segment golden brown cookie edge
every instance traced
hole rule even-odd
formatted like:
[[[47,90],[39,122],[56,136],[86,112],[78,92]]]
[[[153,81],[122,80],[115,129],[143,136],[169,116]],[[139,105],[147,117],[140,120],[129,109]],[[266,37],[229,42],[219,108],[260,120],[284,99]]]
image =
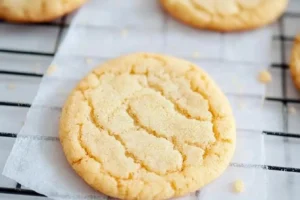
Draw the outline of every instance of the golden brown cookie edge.
[[[16,16],[16,15],[8,11],[6,12],[2,12],[1,9],[4,9],[0,7],[0,20],[3,20],[12,23],[25,23],[23,24],[32,23],[41,23],[50,22],[55,20],[68,14],[69,14],[78,9],[85,4],[88,0],[80,0],[82,1],[78,4],[74,4],[63,11],[57,13],[53,13],[42,16],[41,16],[34,18]]]
[[[266,5],[262,8],[258,10],[261,12],[265,12],[265,10],[271,10],[269,17],[257,20],[253,23],[246,24],[240,21],[238,27],[235,22],[231,24],[233,18],[237,16],[235,15],[223,18],[223,20],[214,23],[204,22],[203,23],[196,20],[192,17],[185,14],[191,11],[187,9],[181,9],[170,6],[167,3],[168,0],[159,0],[162,8],[168,14],[174,19],[187,25],[195,28],[214,31],[221,32],[239,32],[253,30],[267,25],[272,23],[278,19],[283,13],[286,9],[289,0],[280,0],[275,2],[278,3],[277,9],[278,9],[275,13],[270,6]]]
[[[300,34],[297,36],[296,36],[292,49],[291,53],[290,64],[290,73],[293,81],[297,89],[300,90],[300,56]]]

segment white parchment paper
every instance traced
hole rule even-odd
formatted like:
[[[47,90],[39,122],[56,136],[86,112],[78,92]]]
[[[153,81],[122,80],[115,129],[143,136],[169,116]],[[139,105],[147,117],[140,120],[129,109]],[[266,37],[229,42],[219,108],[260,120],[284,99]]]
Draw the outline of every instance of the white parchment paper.
[[[221,177],[200,191],[181,198],[190,200],[194,199],[213,200],[225,199],[262,200],[266,199],[265,192],[266,188],[266,171],[259,167],[264,164],[264,150],[262,130],[264,126],[264,114],[261,103],[266,89],[256,79],[259,71],[268,67],[270,62],[271,28],[267,27],[259,30],[241,33],[224,34],[194,29],[180,23],[165,15],[155,0],[133,0],[129,1],[109,0],[92,0],[78,12],[53,62],[52,72],[45,75],[33,104],[28,113],[26,121],[16,140],[15,144],[6,164],[3,174],[17,181],[22,185],[54,199],[107,199],[109,198],[93,190],[79,178],[67,163],[58,139],[59,118],[62,106],[66,98],[77,82],[97,64],[114,57],[133,52],[154,52],[168,54],[184,58],[196,63],[209,73],[216,81],[228,97],[231,103],[236,118],[237,130],[237,149],[231,165]],[[232,190],[232,184],[237,178],[244,181],[246,189],[244,193],[236,195]]]

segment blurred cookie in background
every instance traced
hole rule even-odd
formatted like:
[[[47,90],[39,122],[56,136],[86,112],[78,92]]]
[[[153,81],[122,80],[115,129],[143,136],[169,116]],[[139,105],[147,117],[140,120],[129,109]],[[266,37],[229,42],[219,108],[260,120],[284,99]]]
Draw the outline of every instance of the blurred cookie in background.
[[[0,0],[0,19],[7,21],[13,22],[26,23],[31,23],[48,22],[53,20],[73,11],[82,5],[88,0]]]
[[[292,78],[296,87],[300,90],[300,34],[297,35],[299,36],[296,36],[291,54],[290,66],[290,70]]]
[[[224,32],[248,30],[260,27],[275,21],[285,10],[287,6],[288,0],[160,0],[161,3],[164,9],[168,12],[175,18],[191,26],[199,28]]]

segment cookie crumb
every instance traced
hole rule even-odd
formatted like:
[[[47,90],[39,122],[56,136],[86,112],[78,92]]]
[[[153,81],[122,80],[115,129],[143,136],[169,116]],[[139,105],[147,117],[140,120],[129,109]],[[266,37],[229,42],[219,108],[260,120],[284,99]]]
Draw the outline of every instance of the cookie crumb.
[[[11,83],[7,85],[7,88],[11,90],[15,89],[17,87],[13,84]]]
[[[298,111],[294,108],[296,107],[290,106],[289,105],[288,112],[291,114],[296,114],[297,112]]]
[[[258,79],[261,83],[266,84],[272,81],[272,77],[270,73],[268,72],[270,71],[264,70],[260,72],[258,78]]]
[[[93,64],[93,60],[89,58],[87,58],[86,57],[85,62],[90,65]]]
[[[58,66],[52,65],[48,67],[50,68],[47,69],[47,75],[51,75],[52,74],[56,71],[57,67]]]
[[[242,180],[236,180],[234,183],[234,190],[236,193],[240,193],[244,192],[245,188],[244,183]]]
[[[121,32],[121,36],[123,37],[127,37],[128,35],[128,30],[126,29],[122,29]]]

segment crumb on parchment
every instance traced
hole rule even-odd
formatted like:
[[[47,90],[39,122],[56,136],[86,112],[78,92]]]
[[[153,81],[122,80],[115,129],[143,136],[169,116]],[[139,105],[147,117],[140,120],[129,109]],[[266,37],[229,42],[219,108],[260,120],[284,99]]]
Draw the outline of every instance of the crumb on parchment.
[[[47,70],[47,75],[51,75],[52,74],[56,71],[57,67],[56,65],[50,65],[48,69]]]
[[[272,81],[272,76],[268,70],[264,70],[260,72],[258,78],[258,79],[261,83],[266,84]]]
[[[233,188],[236,193],[240,193],[244,192],[245,188],[244,182],[241,180],[236,180],[234,183],[233,187],[235,188]]]

